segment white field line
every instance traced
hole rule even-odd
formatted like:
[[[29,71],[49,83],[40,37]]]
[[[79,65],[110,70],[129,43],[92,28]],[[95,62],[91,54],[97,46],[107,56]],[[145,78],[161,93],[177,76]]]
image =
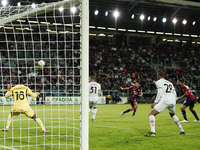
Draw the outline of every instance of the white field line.
[[[94,126],[100,127],[113,128],[123,129],[132,130],[136,130],[132,128],[116,127],[114,126],[109,126],[95,125],[91,125]],[[165,133],[178,134],[180,133],[173,132],[161,131],[156,131],[158,132]],[[200,135],[196,134],[193,134],[187,133],[184,135],[196,136],[200,136]]]
[[[14,148],[1,145],[0,144],[0,148],[5,148],[3,149],[7,148],[5,149],[15,150],[19,150]]]
[[[93,126],[105,128],[114,128],[119,129],[132,130],[136,130],[133,128],[126,128],[122,127],[110,126],[96,125],[91,125],[89,126]],[[61,122],[57,121],[51,121],[53,122],[57,122],[63,124],[61,123],[75,124],[81,124],[79,123],[66,122],[60,121]],[[175,132],[162,131],[158,131],[157,132],[165,133],[176,134],[180,134]],[[200,135],[196,134],[193,134],[187,133],[184,135],[196,136],[200,136]],[[44,121],[47,122],[52,122],[50,121]]]
[[[119,129],[132,130],[136,130],[133,128],[126,128],[122,127],[110,126],[96,125],[91,125],[89,126],[93,126],[105,128],[114,128]],[[156,132],[167,133],[174,134],[178,134],[180,133],[172,132],[162,131],[158,131]],[[200,135],[196,134],[193,134],[187,133],[184,135],[196,136],[200,136]],[[61,124],[64,123],[75,124],[79,124],[79,123],[65,122],[60,121],[62,122],[60,122]],[[59,121],[52,121],[54,122],[58,122]],[[47,121],[50,122],[51,122],[51,121]]]
[[[93,126],[105,128],[112,128],[121,129],[132,130],[136,130],[133,128],[126,128],[122,127],[110,126],[96,125],[90,125]],[[178,134],[180,133],[173,132],[161,131],[156,131],[158,132],[165,133]],[[200,135],[196,134],[193,134],[187,133],[184,135],[196,136],[200,136]],[[59,123],[63,123],[76,124],[80,124],[78,123],[65,122],[61,122]],[[54,121],[52,122],[56,122],[58,121]]]

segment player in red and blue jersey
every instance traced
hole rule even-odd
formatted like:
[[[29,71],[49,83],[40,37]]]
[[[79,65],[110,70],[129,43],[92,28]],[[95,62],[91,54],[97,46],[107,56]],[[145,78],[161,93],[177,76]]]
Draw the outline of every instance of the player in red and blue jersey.
[[[121,87],[122,90],[129,90],[129,100],[131,103],[131,108],[126,110],[127,111],[122,112],[120,116],[121,116],[125,113],[129,113],[127,112],[134,110],[133,113],[132,117],[136,117],[135,114],[137,110],[138,106],[137,101],[137,99],[143,96],[142,89],[141,90],[139,82],[136,82],[135,85],[134,85],[130,87],[123,88]]]
[[[183,98],[184,97],[188,98],[186,100],[181,107],[182,114],[184,118],[184,120],[180,122],[185,123],[189,122],[188,121],[186,115],[186,113],[185,108],[189,106],[190,111],[191,111],[196,119],[196,120],[193,121],[196,122],[198,121],[199,123],[200,121],[197,115],[195,110],[193,109],[194,107],[195,102],[196,98],[192,93],[189,88],[185,85],[183,83],[183,79],[178,79],[177,82],[177,84],[181,86],[181,91],[183,94],[182,96],[178,98],[178,100]]]

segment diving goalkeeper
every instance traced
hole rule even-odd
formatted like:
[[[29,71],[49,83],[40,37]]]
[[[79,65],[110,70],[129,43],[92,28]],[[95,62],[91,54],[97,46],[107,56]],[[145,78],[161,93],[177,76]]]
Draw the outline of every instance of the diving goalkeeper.
[[[11,112],[8,117],[7,124],[6,128],[1,131],[7,132],[9,129],[9,125],[10,127],[11,121],[13,116],[18,116],[20,114],[24,114],[28,117],[34,119],[42,129],[42,130],[44,133],[48,133],[49,131],[45,129],[45,128],[42,122],[37,116],[29,105],[28,100],[28,95],[34,98],[38,96],[39,96],[40,93],[36,92],[37,93],[33,93],[29,87],[22,85],[23,84],[23,80],[19,80],[21,81],[17,83],[22,83],[20,84],[19,84],[14,87],[13,87],[6,93],[5,98],[10,98],[8,97],[13,96],[14,106],[12,108]]]

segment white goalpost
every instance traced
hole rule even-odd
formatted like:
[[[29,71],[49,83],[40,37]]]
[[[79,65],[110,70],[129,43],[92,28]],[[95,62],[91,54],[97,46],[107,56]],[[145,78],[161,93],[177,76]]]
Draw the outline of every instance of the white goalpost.
[[[64,0],[59,2],[37,4],[33,5],[9,6],[0,7],[0,88],[0,129],[2,129],[0,136],[0,149],[25,150],[53,150],[57,149],[62,150],[89,150],[89,127],[88,110],[89,106],[88,102],[89,90],[88,86],[89,68],[89,0]],[[30,106],[42,123],[44,127],[32,118],[22,113],[10,118],[8,117],[12,110],[14,104],[13,100],[14,92],[9,98],[5,98],[5,93],[9,90],[8,86],[13,87],[17,85],[19,79],[34,92],[40,92],[39,96],[35,98],[28,96],[28,101]],[[18,92],[17,98],[20,102],[25,97]],[[43,133],[43,127],[49,131],[49,133]]]
[[[82,111],[81,119],[82,123],[81,125],[81,129],[82,141],[81,139],[82,150],[88,150],[89,148],[89,118],[88,114],[89,102],[88,103],[89,97],[89,89],[88,85],[89,81],[89,0],[84,0],[82,4],[82,8],[81,28],[82,37],[81,35],[81,44],[82,52],[81,50],[82,58],[82,80],[82,86],[84,85],[84,87],[82,87]]]

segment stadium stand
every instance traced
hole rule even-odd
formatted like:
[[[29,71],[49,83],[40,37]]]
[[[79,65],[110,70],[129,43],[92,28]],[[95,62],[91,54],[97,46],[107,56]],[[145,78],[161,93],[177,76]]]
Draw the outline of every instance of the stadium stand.
[[[154,45],[148,46],[132,45],[121,47],[117,47],[109,43],[106,38],[100,42],[91,38],[90,39],[90,56],[89,54],[90,62],[90,75],[96,75],[98,81],[101,85],[103,90],[116,90],[122,92],[119,88],[121,86],[129,86],[136,81],[140,82],[144,92],[150,92],[155,90],[156,72],[160,68],[165,70],[168,76],[166,77],[169,79],[176,85],[176,80],[181,77],[183,77],[191,83],[192,89],[200,89],[199,79],[198,75],[200,72],[200,68],[197,60],[199,56],[199,47],[195,47],[186,45],[170,45],[167,42],[158,46]],[[52,90],[54,96],[58,96],[56,91],[59,90],[60,96],[66,93],[70,96],[70,91],[79,91],[80,78],[77,76],[80,74],[79,69],[80,64],[79,60],[72,61],[70,58],[72,54],[64,50],[64,44],[60,43],[54,43],[56,36],[51,36],[51,43],[46,42],[41,45],[39,42],[34,43],[34,48],[39,50],[33,51],[33,46],[28,42],[24,48],[24,44],[20,43],[16,46],[11,42],[14,40],[11,34],[7,37],[10,40],[9,44],[0,42],[1,68],[5,78],[1,78],[0,81],[4,85],[10,84],[15,86],[17,74],[22,75],[26,75],[28,80],[25,82],[30,85],[33,90],[35,85],[38,90],[44,91],[48,93],[48,91]],[[37,62],[42,56],[46,63],[46,64],[43,70],[37,66]],[[56,46],[59,45],[59,51],[57,54],[52,48],[50,54],[48,47],[49,44]],[[26,64],[27,68],[22,68],[18,69],[14,67],[17,63],[22,64]],[[69,57],[65,59],[60,59],[65,52]],[[17,38],[18,42],[22,40],[22,36],[18,33]],[[30,59],[26,61],[19,60],[25,56]],[[78,57],[81,54],[74,52],[74,58]],[[74,62],[75,69],[69,68]],[[105,91],[103,95],[113,94]],[[35,35],[34,38],[39,40],[39,35]],[[76,43],[75,48],[79,48],[79,43]],[[72,45],[68,44],[66,47],[70,49]],[[53,76],[50,82],[50,71]],[[14,58],[10,61],[8,61],[8,54],[10,58]],[[4,36],[0,36],[0,40],[5,41],[3,40]],[[70,41],[70,34],[66,38]],[[15,58],[16,56],[19,58],[18,63]],[[36,84],[33,84],[35,77],[36,79]],[[65,62],[68,67],[64,68]],[[59,74],[57,74],[57,70],[59,67]],[[26,48],[26,53],[22,50]],[[7,68],[11,66],[11,71]],[[14,76],[9,79],[9,75]],[[77,83],[73,87],[72,83]],[[9,45],[9,51],[6,50]],[[49,37],[43,36],[44,39]]]

